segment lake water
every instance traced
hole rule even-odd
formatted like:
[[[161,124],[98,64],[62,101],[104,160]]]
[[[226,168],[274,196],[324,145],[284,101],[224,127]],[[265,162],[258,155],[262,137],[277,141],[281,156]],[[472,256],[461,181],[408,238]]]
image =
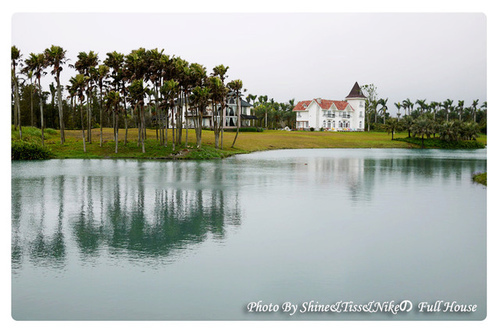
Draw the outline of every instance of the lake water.
[[[479,320],[486,318],[486,187],[472,182],[472,173],[486,171],[486,150],[323,149],[271,151],[238,156],[217,161],[60,160],[29,162],[12,162],[12,317],[17,320]],[[469,312],[444,312],[453,303],[477,307]],[[422,301],[433,307],[436,312],[418,312]],[[282,311],[285,302],[298,306],[295,313]],[[249,312],[248,304],[261,301],[257,310],[269,312]],[[376,312],[367,312],[357,305],[380,306]],[[325,305],[338,305],[337,312],[325,311]]]

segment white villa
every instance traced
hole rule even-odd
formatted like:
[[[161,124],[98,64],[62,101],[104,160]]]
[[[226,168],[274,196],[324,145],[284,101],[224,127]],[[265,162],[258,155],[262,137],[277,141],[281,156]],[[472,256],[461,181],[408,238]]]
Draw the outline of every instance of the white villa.
[[[297,129],[309,129],[314,128],[316,131],[320,129],[338,131],[364,131],[365,123],[365,97],[362,92],[357,81],[344,101],[328,100],[318,98],[311,100],[301,101],[294,107],[293,111],[297,113],[296,122]]]

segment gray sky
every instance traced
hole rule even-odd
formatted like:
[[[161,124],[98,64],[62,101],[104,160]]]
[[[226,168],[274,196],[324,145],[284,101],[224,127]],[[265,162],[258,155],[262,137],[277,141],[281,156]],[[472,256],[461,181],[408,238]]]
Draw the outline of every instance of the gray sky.
[[[25,14],[20,13],[12,15],[12,45],[18,46],[25,59],[31,52],[38,53],[53,44],[62,46],[73,64],[79,51],[97,51],[102,62],[107,52],[115,50],[126,54],[139,47],[164,49],[166,54],[179,56],[190,62],[196,62],[206,66],[209,73],[218,64],[229,66],[229,80],[241,79],[247,94],[266,95],[280,102],[287,102],[294,97],[296,101],[317,98],[343,100],[357,80],[360,85],[374,83],[380,98],[387,98],[391,112],[395,112],[394,101],[423,99],[427,101],[464,100],[467,106],[475,99],[486,101],[486,15],[479,13],[435,14],[431,13],[367,13],[363,14],[291,13],[276,14],[268,13],[253,14],[249,13],[153,14],[126,13],[106,14],[59,14],[41,13]],[[62,80],[66,85],[69,77],[75,74],[74,70],[65,67]],[[44,81],[46,85],[53,80],[49,72]]]

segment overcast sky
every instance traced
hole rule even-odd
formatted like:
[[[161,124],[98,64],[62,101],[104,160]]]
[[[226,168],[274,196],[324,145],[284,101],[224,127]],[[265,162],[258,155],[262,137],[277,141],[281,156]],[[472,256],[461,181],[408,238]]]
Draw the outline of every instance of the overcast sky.
[[[31,52],[38,53],[53,44],[62,46],[73,64],[79,52],[92,50],[98,53],[101,61],[106,57],[106,53],[115,50],[126,54],[139,47],[164,49],[165,54],[180,56],[188,61],[203,64],[210,73],[217,64],[229,66],[229,80],[241,79],[247,94],[266,95],[280,102],[296,101],[317,98],[343,100],[357,80],[360,85],[375,84],[379,97],[386,98],[391,109],[395,113],[394,101],[423,99],[427,101],[462,100],[468,105],[475,99],[486,101],[486,15],[479,13],[439,14],[429,13],[312,14],[303,13],[177,14],[82,14],[17,13],[12,16],[12,44],[18,47],[25,59]],[[62,73],[65,85],[75,71],[66,67]],[[52,76],[48,74],[44,85],[52,81]]]

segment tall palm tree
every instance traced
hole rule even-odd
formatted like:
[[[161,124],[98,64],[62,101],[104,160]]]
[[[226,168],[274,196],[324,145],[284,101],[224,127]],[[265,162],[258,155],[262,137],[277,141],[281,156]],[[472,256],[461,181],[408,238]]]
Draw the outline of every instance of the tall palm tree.
[[[419,106],[418,110],[420,115],[425,114],[423,113],[427,110],[428,106],[426,103],[426,99],[417,99],[415,103],[419,105]]]
[[[434,120],[436,119],[436,115],[438,107],[439,107],[439,103],[434,101],[432,101],[429,105],[429,107],[430,109],[433,114],[433,118]]]
[[[210,99],[212,102],[212,123],[214,132],[214,136],[215,148],[219,150],[219,137],[221,133],[223,126],[223,118],[222,113],[225,107],[225,101],[227,94],[228,89],[222,82],[221,78],[217,76],[210,76],[208,79],[208,85],[210,88]]]
[[[62,88],[60,82],[60,74],[63,69],[63,65],[67,62],[66,54],[66,50],[59,46],[52,45],[50,48],[45,49],[45,58],[48,66],[52,66],[53,68],[50,74],[54,75],[56,81],[57,97],[58,104],[60,133],[60,139],[62,145],[65,141],[65,136],[64,129],[65,131],[62,98]]]
[[[230,90],[234,92],[236,98],[237,106],[237,131],[232,144],[231,148],[234,148],[239,132],[240,128],[241,120],[241,101],[240,92],[243,86],[243,84],[241,80],[237,79],[228,83],[228,87]]]
[[[86,83],[87,85],[86,89],[87,103],[87,114],[88,128],[87,139],[90,144],[91,142],[92,118],[91,102],[92,98],[93,82],[96,76],[96,68],[99,62],[97,53],[93,51],[89,51],[89,53],[84,52],[80,52],[77,57],[79,59],[75,62],[74,66],[77,71],[87,77]]]
[[[145,153],[145,132],[144,109],[144,99],[146,92],[142,78],[138,80],[133,80],[130,86],[130,96],[131,100],[134,105],[134,109],[138,110],[138,117],[140,120],[140,126],[138,130],[139,134],[138,138],[140,143],[142,147],[142,153]]]
[[[192,91],[192,97],[193,103],[196,107],[197,111],[195,125],[197,148],[201,148],[202,130],[201,124],[202,122],[202,116],[204,112],[209,101],[210,93],[210,88],[207,86],[195,86]]]
[[[382,98],[378,100],[378,104],[382,107],[379,110],[383,119],[383,124],[385,124],[386,114],[387,108],[387,104],[388,98],[384,99],[383,100]]]
[[[124,54],[120,53],[116,51],[106,53],[107,57],[104,61],[104,64],[109,67],[111,71],[110,75],[112,79],[115,92],[122,92],[123,104],[125,132],[124,144],[126,145],[127,141],[128,129],[127,113],[126,90],[125,78],[124,59]]]
[[[41,138],[42,146],[44,146],[44,127],[43,104],[43,93],[41,85],[41,77],[47,73],[44,72],[46,61],[45,63],[44,54],[42,53],[37,54],[31,53],[29,58],[25,61],[26,65],[26,70],[31,71],[34,75],[37,81],[38,85],[38,90],[40,107],[41,125]]]
[[[464,100],[460,100],[458,101],[457,110],[459,114],[459,118],[460,122],[462,120],[462,116],[464,108]]]
[[[471,107],[473,114],[473,121],[476,122],[476,116],[477,108],[479,100],[477,99],[475,100],[473,100]]]
[[[401,116],[400,110],[402,107],[401,103],[399,102],[393,104],[396,106],[396,107],[398,111],[397,112],[397,116],[399,121],[399,117]]]
[[[173,79],[164,82],[164,83],[160,90],[165,100],[165,104],[167,105],[166,117],[168,117],[168,109],[171,110],[173,126],[174,124],[174,113],[173,111],[175,107],[175,100],[178,95],[179,89],[179,82]],[[175,137],[175,131],[172,131],[172,145],[174,151],[176,142]],[[165,139],[165,145],[167,145],[167,141]]]
[[[105,97],[105,107],[107,111],[111,110],[112,111],[113,123],[113,131],[115,143],[115,153],[118,153],[118,128],[119,130],[118,123],[119,125],[118,118],[118,111],[120,104],[121,98],[119,92],[112,90],[113,91],[109,91]]]
[[[447,99],[446,101],[442,102],[442,105],[444,109],[446,116],[446,120],[448,123],[449,119],[449,113],[453,103],[453,100]]]
[[[226,101],[227,95],[225,95],[219,100],[220,104],[221,111],[220,126],[220,149],[223,149],[223,139],[225,123],[226,109],[227,104]],[[224,81],[226,77],[227,79],[227,72],[229,68],[229,66],[225,66],[221,64],[214,67],[212,75],[218,77],[221,81],[222,84],[225,88],[225,84]]]
[[[100,111],[100,147],[102,147],[103,143],[103,102],[104,98],[103,93],[103,89],[105,88],[106,80],[109,74],[109,67],[106,65],[99,65],[97,69],[97,78],[96,76],[98,86],[100,91],[99,97]]]
[[[18,79],[17,75],[16,68],[20,61],[22,56],[19,50],[16,46],[11,46],[11,63],[12,77],[14,92],[15,106],[14,113],[15,125],[15,129],[19,124],[19,134],[21,140],[22,138],[21,114],[20,107],[19,90],[18,83]]]
[[[80,111],[82,131],[82,135],[83,149],[85,153],[86,151],[85,127],[84,119],[83,108],[83,103],[87,89],[89,77],[85,76],[85,75],[80,73],[74,77],[70,78],[70,84],[69,89],[70,93],[78,98],[80,102]]]

